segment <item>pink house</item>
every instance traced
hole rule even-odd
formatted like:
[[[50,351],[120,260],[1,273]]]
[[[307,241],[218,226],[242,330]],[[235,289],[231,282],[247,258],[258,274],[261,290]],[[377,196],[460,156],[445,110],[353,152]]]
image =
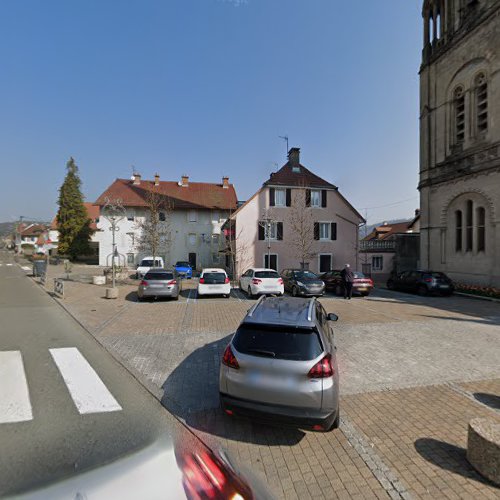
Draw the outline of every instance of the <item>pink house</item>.
[[[354,269],[358,269],[358,243],[359,226],[366,221],[342,195],[336,186],[319,177],[300,164],[300,148],[291,148],[288,154],[288,162],[277,172],[272,174],[259,190],[230,216],[230,242],[234,256],[235,275],[239,276],[250,267],[271,267],[279,272],[286,268],[307,268],[316,273],[342,268],[348,262]]]

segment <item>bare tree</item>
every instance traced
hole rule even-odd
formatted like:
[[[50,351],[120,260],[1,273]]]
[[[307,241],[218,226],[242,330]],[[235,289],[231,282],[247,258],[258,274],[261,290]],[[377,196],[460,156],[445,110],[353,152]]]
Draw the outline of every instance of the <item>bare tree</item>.
[[[167,196],[163,195],[153,188],[146,193],[146,214],[144,218],[136,223],[136,227],[140,232],[136,245],[138,250],[144,252],[149,253],[153,258],[153,262],[160,256],[160,252],[164,252],[167,259],[169,259],[169,254],[172,241],[171,230],[171,221],[173,209],[173,203]]]
[[[290,208],[288,216],[288,223],[291,233],[289,240],[289,244],[295,256],[304,268],[306,263],[318,254],[315,250],[314,220],[312,215],[311,208],[306,206],[306,189],[303,188],[294,193],[295,195]]]

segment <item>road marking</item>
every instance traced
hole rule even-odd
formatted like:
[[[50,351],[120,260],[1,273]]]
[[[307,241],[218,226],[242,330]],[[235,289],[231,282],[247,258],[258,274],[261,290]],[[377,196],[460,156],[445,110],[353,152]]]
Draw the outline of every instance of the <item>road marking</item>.
[[[80,414],[120,411],[122,408],[115,399],[104,384],[95,371],[77,348],[58,348],[49,350],[67,386],[71,396]]]
[[[13,266],[13,264],[11,263],[7,263],[6,266]]]
[[[20,351],[4,351],[0,353],[0,423],[7,423],[28,421],[33,419],[32,410],[24,367],[22,357]]]
[[[21,269],[25,271],[31,271],[31,268],[27,266],[21,266]]]

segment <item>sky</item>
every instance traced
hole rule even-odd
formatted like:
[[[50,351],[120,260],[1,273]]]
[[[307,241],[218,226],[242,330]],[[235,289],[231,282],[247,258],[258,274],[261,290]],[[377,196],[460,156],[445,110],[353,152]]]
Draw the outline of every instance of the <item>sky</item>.
[[[133,168],[150,180],[157,171],[163,180],[177,180],[186,173],[192,181],[219,182],[224,174],[234,183],[239,201],[248,199],[286,159],[286,142],[278,136],[289,136],[289,147],[301,147],[301,163],[336,186],[370,222],[411,217],[418,205],[418,73],[421,51],[421,0],[4,0],[0,1],[0,221],[14,221],[22,215],[32,219],[51,220],[57,209],[58,190],[64,178],[66,161],[73,155],[80,169],[85,200],[94,201],[115,178],[129,178]]]

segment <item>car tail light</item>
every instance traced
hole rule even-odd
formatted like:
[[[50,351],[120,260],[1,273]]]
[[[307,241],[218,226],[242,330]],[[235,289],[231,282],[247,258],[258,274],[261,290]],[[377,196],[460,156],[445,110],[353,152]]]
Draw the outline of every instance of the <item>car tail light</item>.
[[[224,352],[222,360],[222,363],[227,366],[235,369],[239,369],[239,365],[231,349],[231,347],[229,343]]]
[[[368,280],[370,285],[373,286],[374,284],[373,279],[370,279]]]
[[[262,280],[257,278],[253,278],[252,280],[252,284],[258,285],[262,283]]]
[[[183,476],[183,485],[186,495],[189,500],[197,500],[220,499],[224,498],[233,499],[246,499],[250,500],[254,498],[253,493],[247,483],[233,471],[231,467],[209,450],[202,449],[202,450],[190,453],[185,453],[180,457],[179,464],[181,468]]]
[[[143,279],[140,283],[141,286],[148,286],[148,282],[144,280]]]
[[[427,283],[432,283],[433,279],[434,278],[429,277],[428,278],[424,278],[424,280],[423,281]]]
[[[279,277],[278,282],[279,285],[283,285],[283,283],[284,283],[282,278],[280,278]]]
[[[177,283],[177,281],[176,280],[172,280],[166,283],[169,285],[176,285]]]
[[[225,280],[225,284],[229,284],[230,282],[230,281],[229,277],[226,277]]]
[[[325,378],[330,377],[334,375],[334,370],[331,361],[331,354],[327,354],[317,363],[311,368],[308,374],[309,378]]]
[[[204,278],[200,278],[199,281],[200,284],[204,284],[205,283],[205,279]]]

